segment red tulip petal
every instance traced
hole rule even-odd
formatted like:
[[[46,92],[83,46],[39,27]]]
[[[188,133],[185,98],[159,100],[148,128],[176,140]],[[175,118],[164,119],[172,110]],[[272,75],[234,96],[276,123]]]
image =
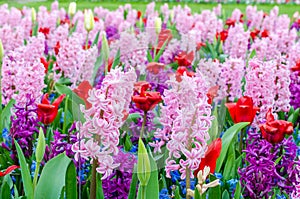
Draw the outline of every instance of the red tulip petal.
[[[66,94],[63,94],[57,98],[52,104],[53,105],[58,109],[59,106],[63,100],[65,98]]]
[[[20,166],[14,165],[10,166],[3,172],[0,172],[0,177],[2,177],[10,173],[14,170],[18,168],[20,168]]]
[[[50,103],[49,98],[49,94],[47,93],[45,94],[44,95],[41,102],[42,104],[46,104],[49,105]]]
[[[237,113],[236,108],[237,110],[236,105],[236,103],[226,103],[225,106],[227,107],[231,117],[234,123],[238,123],[236,117],[237,119],[237,115],[236,111]]]

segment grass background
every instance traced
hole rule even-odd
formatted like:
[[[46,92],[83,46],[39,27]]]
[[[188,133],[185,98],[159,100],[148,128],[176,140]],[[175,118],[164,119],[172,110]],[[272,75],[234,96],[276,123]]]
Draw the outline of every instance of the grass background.
[[[138,2],[136,1],[110,1],[106,0],[102,1],[81,0],[77,0],[77,9],[81,9],[92,8],[99,6],[101,6],[110,10],[115,10],[121,5],[128,3],[132,4],[132,7],[138,10],[145,11],[147,5],[150,1],[147,2],[143,1]],[[13,7],[21,8],[24,6],[37,8],[41,5],[45,5],[48,9],[53,1],[54,0],[38,0],[40,1],[34,0],[35,1],[29,0],[0,0],[0,4],[6,3],[10,6],[15,6]],[[185,2],[178,3],[172,2],[168,3],[170,8],[174,6],[179,4],[183,6],[186,4],[191,8],[193,12],[199,12],[206,9],[211,9],[217,5],[216,3],[183,3]],[[279,8],[280,14],[287,14],[291,17],[296,11],[300,11],[300,5],[285,4],[283,5],[277,5]],[[226,13],[230,13],[236,8],[240,9],[244,13],[247,6],[246,4],[227,3],[229,4],[221,4]],[[272,9],[276,5],[272,4],[258,4],[257,7],[259,10],[263,10],[267,12]],[[73,0],[59,0],[60,7],[68,8],[69,3]],[[156,9],[161,8],[159,7],[165,3],[163,2],[156,2]]]

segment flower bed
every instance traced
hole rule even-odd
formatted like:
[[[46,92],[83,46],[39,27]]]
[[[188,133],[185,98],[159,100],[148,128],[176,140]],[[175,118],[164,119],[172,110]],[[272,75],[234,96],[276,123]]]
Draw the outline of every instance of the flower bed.
[[[300,47],[299,40],[300,16],[296,12],[291,19],[286,15],[280,15],[277,6],[267,14],[253,6],[248,6],[245,14],[236,8],[227,19],[220,5],[200,13],[191,13],[189,6],[169,8],[168,4],[163,5],[158,13],[155,9],[155,3],[148,4],[146,11],[133,10],[129,3],[112,12],[99,6],[92,10],[76,10],[76,3],[71,3],[67,11],[54,2],[49,10],[41,5],[38,11],[24,7],[20,10],[6,5],[0,6],[0,45],[1,75],[0,141],[1,145],[0,166],[1,198],[78,198],[149,198],[212,198],[300,198],[299,124],[300,90]]]

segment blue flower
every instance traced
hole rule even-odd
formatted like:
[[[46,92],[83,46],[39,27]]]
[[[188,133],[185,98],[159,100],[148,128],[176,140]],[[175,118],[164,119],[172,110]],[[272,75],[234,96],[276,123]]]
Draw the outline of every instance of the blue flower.
[[[184,180],[179,182],[180,188],[182,190],[182,194],[185,195],[186,195],[186,181]],[[194,190],[195,189],[195,185],[196,181],[193,179],[191,179],[190,182],[190,189]]]
[[[60,119],[60,123],[63,123],[64,121],[64,114],[66,113],[62,112]]]
[[[138,148],[136,145],[133,145],[130,151],[130,152],[134,153],[137,152]]]
[[[34,175],[36,167],[36,161],[33,160],[30,168],[32,178],[33,176],[34,178]]]
[[[276,194],[276,199],[285,199],[287,198],[283,195]]]
[[[224,184],[222,180],[221,180],[223,177],[221,173],[214,173],[214,175],[218,180],[219,178],[220,186],[223,186]]]
[[[167,189],[165,188],[164,188],[160,191],[159,195],[159,199],[170,199],[170,197]]]
[[[174,183],[178,181],[180,181],[181,177],[180,179],[180,173],[177,171],[171,171],[171,179],[173,183]]]
[[[229,190],[232,194],[233,193],[236,187],[238,180],[236,179],[231,179],[227,181],[227,185],[228,183],[230,187]]]

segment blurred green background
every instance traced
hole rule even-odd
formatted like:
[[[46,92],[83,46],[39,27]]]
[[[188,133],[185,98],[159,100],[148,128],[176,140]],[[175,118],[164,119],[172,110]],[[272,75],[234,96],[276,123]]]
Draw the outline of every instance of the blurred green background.
[[[146,5],[151,1],[111,1],[107,0],[105,1],[93,0],[95,1],[87,0],[77,0],[77,8],[79,9],[92,8],[97,6],[101,6],[108,9],[113,10],[117,9],[121,5],[128,3],[132,4],[133,8],[143,11],[146,9]],[[49,8],[53,0],[34,0],[36,1],[28,0],[11,0],[3,1],[5,0],[0,0],[0,4],[6,3],[10,6],[12,6],[20,8],[24,6],[38,8],[41,4]],[[216,3],[196,3],[188,2],[190,3],[182,2],[179,3],[175,2],[168,3],[170,8],[171,7],[178,4],[183,5],[187,4],[191,8],[193,12],[199,12],[206,9],[211,9],[217,5]],[[279,8],[281,14],[287,14],[291,17],[295,11],[300,11],[300,5],[284,4],[280,4],[282,5],[277,5]],[[235,8],[239,8],[244,13],[247,6],[246,4],[227,3],[229,4],[221,4],[226,13],[231,13]],[[258,4],[257,6],[259,10],[263,10],[267,12],[273,8],[276,4]],[[59,3],[61,7],[67,8],[71,0],[60,0]],[[156,2],[156,9],[160,9],[158,8],[166,2]]]

